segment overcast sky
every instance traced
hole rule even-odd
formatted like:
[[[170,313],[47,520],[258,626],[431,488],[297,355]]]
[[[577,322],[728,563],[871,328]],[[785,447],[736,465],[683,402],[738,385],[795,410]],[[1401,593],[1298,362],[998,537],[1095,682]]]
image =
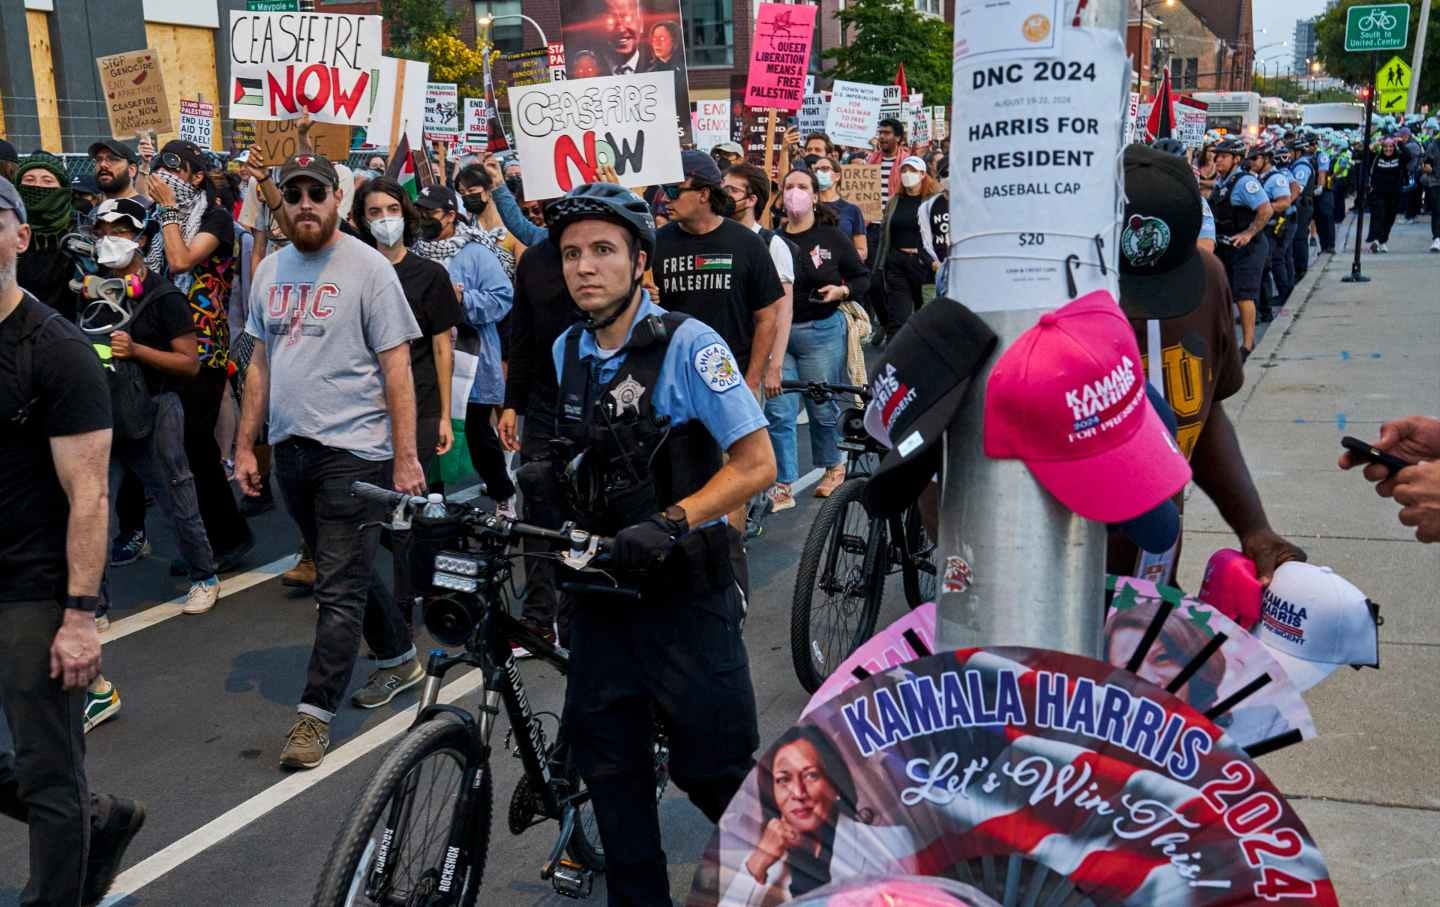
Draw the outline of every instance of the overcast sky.
[[[1290,42],[1293,37],[1294,26],[1297,19],[1310,17],[1323,13],[1326,0],[1253,0],[1253,25],[1255,33],[1255,44],[1258,49],[1279,41]],[[1283,49],[1277,46],[1261,51],[1258,55],[1261,59],[1288,65],[1292,59],[1290,53],[1283,56],[1275,52]],[[1288,44],[1284,50],[1290,51],[1294,44]],[[1261,35],[1262,28],[1267,31]]]

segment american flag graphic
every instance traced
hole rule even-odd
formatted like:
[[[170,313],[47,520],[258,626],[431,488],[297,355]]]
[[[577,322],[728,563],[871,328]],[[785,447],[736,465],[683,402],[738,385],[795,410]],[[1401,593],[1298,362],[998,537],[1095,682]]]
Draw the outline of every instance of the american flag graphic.
[[[1046,878],[1044,904],[1062,884],[1077,903],[1101,905],[1217,905],[1267,903],[1337,904],[1321,853],[1290,806],[1238,746],[1196,711],[1164,691],[1104,662],[1044,649],[963,649],[909,662],[845,690],[812,713],[760,762],[727,810],[700,867],[688,905],[785,903],[814,884],[862,875],[905,873],[960,879],[1007,903],[1021,903],[1020,896],[1005,897],[1005,869],[1023,865],[1029,878]],[[785,746],[794,746],[797,733],[818,754],[836,798],[830,830],[810,834],[820,845],[820,859],[788,856],[772,863],[762,883],[746,870],[787,786],[768,772]],[[1148,757],[1164,750],[1127,733],[1117,735],[1140,753],[1113,742],[1115,727],[1103,738],[1082,722],[1047,728],[1038,722],[1042,685],[1050,702],[1061,687],[1072,704],[1093,686],[1096,702],[1129,702],[1120,724],[1134,732],[1143,713],[1164,712],[1163,726],[1179,726],[1176,738],[1199,741],[1192,764]],[[931,680],[940,689],[945,674],[973,674],[983,695],[970,703],[975,724],[922,722],[923,708],[885,708]],[[1018,691],[1024,719],[1000,725],[977,726],[1006,687]],[[852,721],[863,699],[890,744],[861,746]]]

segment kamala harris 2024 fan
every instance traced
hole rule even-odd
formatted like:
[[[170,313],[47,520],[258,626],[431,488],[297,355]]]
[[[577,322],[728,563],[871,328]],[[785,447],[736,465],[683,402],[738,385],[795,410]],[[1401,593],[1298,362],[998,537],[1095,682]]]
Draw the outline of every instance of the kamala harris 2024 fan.
[[[1243,750],[1202,714],[1160,688],[1105,662],[1053,651],[1017,647],[949,651],[907,663],[845,689],[808,715],[770,747],[728,808],[696,874],[688,906],[785,904],[840,880],[902,873],[956,879],[1007,905],[1229,905],[1294,900],[1321,905],[1337,903],[1321,854],[1293,810]]]

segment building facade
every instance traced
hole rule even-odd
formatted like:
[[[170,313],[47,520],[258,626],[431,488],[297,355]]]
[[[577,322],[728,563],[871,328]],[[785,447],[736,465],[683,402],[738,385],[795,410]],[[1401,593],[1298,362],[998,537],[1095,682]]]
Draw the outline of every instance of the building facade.
[[[1292,42],[1293,50],[1292,73],[1303,76],[1307,73],[1310,61],[1316,58],[1317,38],[1317,24],[1318,18],[1297,19],[1294,29]]]
[[[1147,0],[1143,3],[1136,0],[1131,6],[1127,30],[1127,48],[1137,63],[1137,89],[1144,98],[1152,97],[1159,89],[1165,69],[1169,67],[1173,90],[1216,91],[1250,90],[1254,52],[1250,0]]]

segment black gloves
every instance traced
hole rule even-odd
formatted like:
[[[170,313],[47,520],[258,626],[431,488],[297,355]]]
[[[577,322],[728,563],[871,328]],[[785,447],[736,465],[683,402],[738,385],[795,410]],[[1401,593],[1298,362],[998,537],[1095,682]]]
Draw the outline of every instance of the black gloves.
[[[612,558],[615,566],[621,569],[640,570],[652,569],[662,564],[675,548],[679,538],[688,531],[688,522],[684,519],[672,519],[660,512],[650,518],[622,529],[615,537],[612,549]]]

